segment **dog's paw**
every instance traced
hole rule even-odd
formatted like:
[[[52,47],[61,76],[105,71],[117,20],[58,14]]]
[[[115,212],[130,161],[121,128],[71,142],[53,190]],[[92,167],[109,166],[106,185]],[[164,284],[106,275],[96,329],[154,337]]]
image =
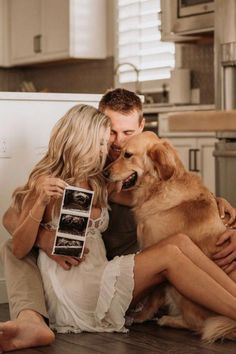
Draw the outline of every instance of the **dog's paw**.
[[[142,323],[147,319],[142,318],[142,316],[138,317],[139,316],[133,318],[133,320],[134,323]]]
[[[169,316],[163,316],[157,320],[157,324],[161,326],[165,326],[168,322]]]

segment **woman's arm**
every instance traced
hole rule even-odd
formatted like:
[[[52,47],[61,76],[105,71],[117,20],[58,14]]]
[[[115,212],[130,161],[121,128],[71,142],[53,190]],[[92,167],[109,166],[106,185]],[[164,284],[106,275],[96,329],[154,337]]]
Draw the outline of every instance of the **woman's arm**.
[[[30,193],[24,200],[21,212],[19,216],[17,224],[14,231],[12,233],[13,240],[12,245],[12,250],[14,254],[17,258],[23,258],[31,250],[34,245],[37,238],[38,233],[41,221],[42,221],[46,207],[50,202],[62,196],[64,190],[67,185],[65,182],[57,178],[49,177],[42,177],[38,182],[34,193]]]
[[[26,197],[26,201],[24,203],[22,211],[20,214],[16,227],[12,234],[12,249],[13,253],[16,257],[20,259],[30,252],[35,243],[40,225],[40,223],[43,218],[46,206],[41,199],[33,196],[30,198]]]

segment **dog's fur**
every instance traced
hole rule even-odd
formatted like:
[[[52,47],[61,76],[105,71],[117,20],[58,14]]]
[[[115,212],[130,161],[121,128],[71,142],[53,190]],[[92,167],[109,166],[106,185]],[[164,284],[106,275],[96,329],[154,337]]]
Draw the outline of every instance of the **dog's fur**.
[[[215,198],[203,184],[197,175],[186,171],[174,148],[168,141],[160,139],[152,132],[144,132],[129,139],[124,147],[120,158],[110,165],[106,173],[110,180],[114,182],[119,182],[123,184],[128,181],[127,189],[133,189],[134,199],[134,211],[137,223],[137,233],[140,246],[143,249],[177,233],[183,233],[189,236],[209,258],[222,247],[216,246],[217,239],[226,229],[219,215]],[[144,320],[149,318],[163,305],[169,304],[169,315],[161,318],[158,324],[180,328],[187,328],[201,333],[203,339],[210,342],[222,338],[236,339],[236,322],[224,316],[218,316],[188,300],[178,293],[175,288],[169,285],[161,288],[151,294],[144,310],[138,320]]]

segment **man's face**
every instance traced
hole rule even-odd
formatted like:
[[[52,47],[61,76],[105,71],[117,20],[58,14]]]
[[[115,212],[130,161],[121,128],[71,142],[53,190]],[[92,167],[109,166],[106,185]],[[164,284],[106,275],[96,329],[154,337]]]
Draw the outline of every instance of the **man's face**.
[[[112,109],[105,109],[104,113],[111,119],[111,123],[112,125],[111,129],[110,144],[109,156],[113,161],[119,157],[122,145],[132,136],[141,133],[144,127],[145,122],[144,118],[140,124],[139,119],[139,113],[135,110],[129,113],[125,114],[111,110]]]

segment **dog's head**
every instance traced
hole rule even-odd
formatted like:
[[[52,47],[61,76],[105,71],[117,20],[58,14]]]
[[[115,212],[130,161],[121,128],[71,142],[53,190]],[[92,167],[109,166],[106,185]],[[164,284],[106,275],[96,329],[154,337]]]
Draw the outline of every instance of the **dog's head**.
[[[121,156],[114,162],[105,169],[104,174],[111,182],[121,182],[123,190],[133,189],[139,185],[145,175],[150,175],[159,180],[167,180],[174,176],[179,175],[185,171],[184,167],[175,150],[170,143],[165,140],[159,139],[156,134],[149,132],[144,132],[132,137],[127,141],[122,149]]]

